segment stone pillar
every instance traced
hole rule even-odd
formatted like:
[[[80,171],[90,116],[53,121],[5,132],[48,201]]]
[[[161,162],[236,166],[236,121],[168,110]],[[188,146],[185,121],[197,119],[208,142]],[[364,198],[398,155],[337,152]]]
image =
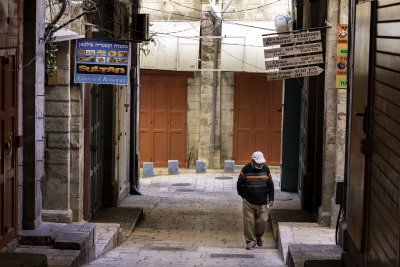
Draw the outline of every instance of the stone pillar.
[[[339,116],[339,111],[341,114],[346,107],[346,100],[342,98],[347,94],[342,89],[340,93],[336,87],[336,65],[337,43],[337,23],[339,20],[340,6],[339,8],[340,0],[329,0],[327,4],[327,10],[328,14],[327,19],[332,25],[332,28],[326,29],[326,35],[325,78],[325,101],[324,138],[323,171],[322,184],[321,205],[319,209],[318,216],[319,221],[322,226],[334,226],[337,215],[335,205],[333,201],[335,190],[335,182],[338,175],[343,177],[344,169],[344,149],[345,117]]]
[[[72,222],[72,211],[70,208],[70,164],[71,156],[70,152],[71,130],[71,104],[70,81],[70,50],[69,41],[56,43],[58,48],[57,57],[57,65],[56,82],[52,85],[46,85],[46,94],[45,101],[46,105],[45,112],[45,128],[46,132],[45,157],[45,169],[46,175],[42,184],[43,198],[43,210],[42,214],[43,220],[67,223]]]
[[[73,215],[73,221],[81,221],[83,218],[83,181],[84,159],[83,121],[82,96],[82,86],[80,85],[71,85],[70,91],[71,105],[71,118],[70,127],[71,131],[70,136],[70,158],[71,162],[70,179],[70,204]]]
[[[200,96],[201,85],[200,72],[195,72],[193,78],[191,77],[188,78],[188,110],[187,114],[188,142],[188,162],[189,168],[196,166],[196,160],[198,157],[199,144],[200,136],[200,115],[201,111]]]
[[[215,126],[214,130],[215,138],[214,147],[211,142],[212,138],[213,110],[213,71],[203,71],[206,69],[214,69],[214,39],[214,35],[220,35],[221,23],[216,28],[216,20],[210,15],[211,5],[203,5],[201,32],[201,36],[208,36],[211,38],[203,38],[201,41],[201,69],[203,69],[201,73],[200,106],[200,138],[198,154],[198,159],[206,161],[207,166],[210,166],[210,151],[213,156],[214,164],[214,168],[221,168],[220,155],[220,96],[220,71],[216,72],[217,78],[217,92],[216,103]],[[218,39],[218,59],[217,69],[220,65],[220,39]],[[217,34],[214,33],[215,30]],[[212,154],[212,149],[214,150]]]
[[[22,163],[23,177],[23,197],[22,228],[29,230],[36,229],[41,223],[41,219],[42,197],[40,189],[40,184],[44,171],[43,163],[44,143],[44,60],[44,46],[43,37],[45,26],[44,22],[45,14],[45,4],[43,0],[24,1],[24,8],[23,17],[24,26],[23,41],[23,65],[25,66],[23,72],[23,90],[22,94],[23,106],[23,159]]]

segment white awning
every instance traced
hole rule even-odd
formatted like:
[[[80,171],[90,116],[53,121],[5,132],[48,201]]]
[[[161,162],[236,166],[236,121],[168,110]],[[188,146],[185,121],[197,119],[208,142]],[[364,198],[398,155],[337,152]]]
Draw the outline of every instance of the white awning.
[[[53,35],[55,38],[55,42],[59,42],[71,40],[85,38],[85,35],[83,35],[73,31],[66,28],[62,28],[54,33]]]

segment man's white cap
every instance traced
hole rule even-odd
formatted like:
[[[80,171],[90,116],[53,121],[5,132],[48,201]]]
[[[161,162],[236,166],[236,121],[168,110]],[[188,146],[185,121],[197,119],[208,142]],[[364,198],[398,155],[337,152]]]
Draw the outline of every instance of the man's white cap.
[[[257,151],[253,153],[252,158],[255,162],[259,164],[262,163],[266,162],[266,161],[264,157],[262,152],[258,151]]]

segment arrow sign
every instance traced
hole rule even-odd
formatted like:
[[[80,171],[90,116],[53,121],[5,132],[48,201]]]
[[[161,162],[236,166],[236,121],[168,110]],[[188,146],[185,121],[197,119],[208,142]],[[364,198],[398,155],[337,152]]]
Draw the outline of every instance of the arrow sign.
[[[322,50],[322,44],[323,43],[319,42],[318,43],[314,43],[301,45],[297,45],[278,48],[272,49],[268,49],[264,50],[265,58],[270,58],[274,57],[287,56],[293,55],[310,53],[321,52]]]
[[[282,71],[276,72],[267,73],[267,79],[270,80],[280,80],[284,79],[297,78],[309,76],[313,76],[318,75],[324,71],[323,69],[317,66],[310,66],[312,67],[307,67],[295,69],[291,69]]]
[[[316,55],[304,56],[300,57],[284,58],[284,59],[265,61],[266,70],[267,69],[281,68],[290,67],[302,66],[306,65],[323,63],[323,59],[322,54],[318,54]]]
[[[278,45],[288,44],[293,43],[297,43],[313,41],[317,41],[321,40],[321,36],[320,31],[315,31],[311,32],[294,34],[288,34],[280,35],[273,37],[265,37],[263,38],[263,42],[265,47],[269,46]]]
[[[85,52],[86,51],[81,49],[79,50],[78,51],[79,54],[84,54]]]

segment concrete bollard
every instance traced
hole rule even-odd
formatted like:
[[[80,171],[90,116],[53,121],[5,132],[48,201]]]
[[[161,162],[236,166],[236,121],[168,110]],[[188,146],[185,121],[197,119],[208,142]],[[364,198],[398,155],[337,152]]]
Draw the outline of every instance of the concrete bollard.
[[[171,175],[177,175],[178,173],[178,160],[168,160],[168,174]]]
[[[196,160],[196,173],[206,173],[206,161]]]
[[[153,177],[154,175],[154,173],[153,162],[143,162],[143,176],[144,178],[149,177]]]
[[[224,165],[224,171],[227,172],[232,173],[234,172],[234,168],[235,164],[234,160],[225,160]]]

